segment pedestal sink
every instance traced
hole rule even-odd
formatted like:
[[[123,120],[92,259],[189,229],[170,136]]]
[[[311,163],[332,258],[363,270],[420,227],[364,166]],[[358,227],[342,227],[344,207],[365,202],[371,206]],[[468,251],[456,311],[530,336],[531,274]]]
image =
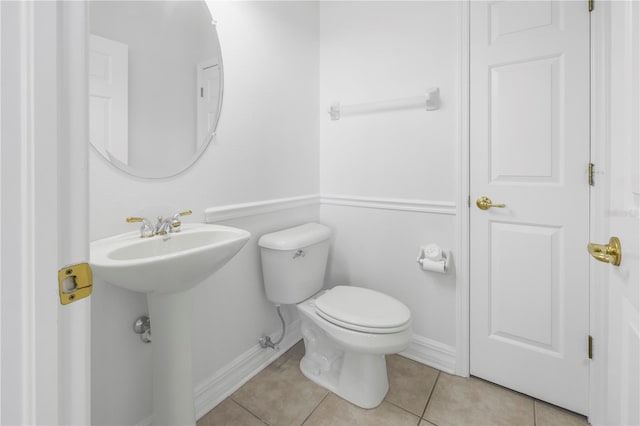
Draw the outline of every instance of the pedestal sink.
[[[190,290],[229,261],[247,243],[251,233],[240,229],[218,225],[204,224],[184,224],[181,232],[140,239],[140,232],[131,232],[95,241],[91,245],[91,266],[96,276],[114,285],[138,292],[146,293],[152,326],[153,348],[153,425],[195,425],[195,417],[191,363],[192,295]]]

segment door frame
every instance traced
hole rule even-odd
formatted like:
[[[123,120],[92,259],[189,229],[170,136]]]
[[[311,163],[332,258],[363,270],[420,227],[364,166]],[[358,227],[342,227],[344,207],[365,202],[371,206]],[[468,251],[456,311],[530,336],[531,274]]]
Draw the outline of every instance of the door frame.
[[[596,169],[605,162],[606,150],[603,141],[607,140],[606,136],[609,130],[608,116],[609,106],[608,88],[610,83],[607,63],[608,58],[609,28],[608,24],[609,10],[608,2],[598,2],[598,8],[591,13],[591,137],[590,145],[591,153],[591,162],[596,165]],[[590,334],[594,339],[594,355],[590,365],[589,402],[589,419],[592,424],[603,424],[606,415],[607,351],[599,350],[599,342],[605,341],[608,332],[606,319],[608,295],[606,283],[607,279],[606,268],[595,268],[593,262],[590,262]],[[596,173],[590,199],[590,235],[592,241],[604,240],[604,235],[608,233],[605,218],[596,206],[608,201],[608,193],[598,190],[598,181]]]
[[[456,357],[455,374],[468,378],[470,370],[470,154],[470,49],[470,0],[461,0],[459,4],[458,71],[458,97],[459,107],[457,125],[458,123],[457,148],[458,153],[457,164],[458,192],[456,205],[457,231],[455,238],[457,244],[456,251],[458,255],[456,259],[456,316],[457,320],[456,331]]]
[[[606,241],[610,238],[609,223],[605,206],[609,206],[609,189],[607,185],[599,186],[599,176],[614,166],[610,161],[608,145],[611,135],[611,91],[612,83],[610,69],[612,50],[612,35],[611,6],[609,2],[604,1],[595,3],[595,8],[591,15],[591,150],[591,160],[595,165],[595,181],[592,190],[590,212],[591,216],[590,233],[592,242]],[[590,288],[591,334],[594,340],[593,353],[590,368],[590,403],[589,420],[593,425],[609,423],[608,412],[611,407],[607,407],[609,388],[608,374],[609,370],[609,335],[608,326],[610,314],[609,309],[609,269],[591,261],[590,266]],[[625,59],[632,59],[634,52],[624,51]],[[606,183],[608,179],[601,178]]]
[[[458,155],[457,159],[458,191],[456,212],[458,235],[456,236],[458,256],[456,260],[457,266],[456,311],[457,324],[456,331],[456,374],[465,377],[469,377],[470,365],[470,229],[470,113],[470,0],[460,1],[459,35],[459,91],[458,95],[459,113]],[[605,142],[607,137],[609,104],[608,89],[610,81],[607,69],[608,59],[608,47],[610,27],[608,3],[603,1],[596,4],[596,8],[590,13],[591,61],[591,106],[590,141],[591,161],[597,164],[605,161]],[[599,424],[603,422],[606,405],[606,351],[594,350],[595,355],[589,366],[589,419],[592,424]],[[607,333],[606,326],[607,304],[605,277],[601,269],[590,267],[590,283],[602,283],[598,286],[589,285],[590,311],[590,334],[598,341],[605,342]],[[594,206],[605,194],[592,189],[590,199],[590,219],[589,231],[593,238],[605,241],[604,218]],[[585,247],[589,239],[588,234],[585,238]]]
[[[0,192],[0,226],[2,230],[2,250],[0,268],[3,284],[0,295],[1,368],[0,377],[0,422],[8,424],[90,424],[90,298],[65,306],[60,305],[58,293],[58,270],[66,265],[88,260],[88,150],[85,35],[86,29],[86,8],[83,2],[29,2],[0,3],[1,77],[2,81],[1,134],[2,188]]]

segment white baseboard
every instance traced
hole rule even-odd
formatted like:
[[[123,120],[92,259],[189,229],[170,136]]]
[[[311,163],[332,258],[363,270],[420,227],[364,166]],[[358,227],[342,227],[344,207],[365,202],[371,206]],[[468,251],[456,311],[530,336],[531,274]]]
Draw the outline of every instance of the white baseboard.
[[[257,344],[233,360],[214,374],[197,385],[194,391],[196,418],[199,419],[220,403],[286,351],[302,338],[299,319],[287,325],[287,332],[277,351],[262,348]],[[270,337],[277,339],[279,332]]]
[[[408,349],[400,353],[400,355],[432,367],[450,374],[455,374],[456,362],[456,348],[421,336],[414,335]]]
[[[287,332],[277,351],[261,348],[258,343],[240,355],[208,378],[196,385],[194,390],[196,419],[199,419],[220,403],[267,366],[289,349],[302,338],[299,319],[287,325]],[[150,416],[139,422],[136,426],[152,426],[152,417]],[[279,331],[270,336],[274,340],[279,337]]]

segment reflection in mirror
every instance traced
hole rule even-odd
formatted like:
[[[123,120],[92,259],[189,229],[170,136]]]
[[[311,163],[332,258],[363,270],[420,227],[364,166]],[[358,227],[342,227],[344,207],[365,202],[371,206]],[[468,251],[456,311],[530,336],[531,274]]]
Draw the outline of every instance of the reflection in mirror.
[[[89,70],[90,140],[95,149],[114,165],[128,173],[141,177],[161,178],[177,174],[195,162],[213,138],[219,115],[222,97],[222,65],[218,36],[205,1],[130,1],[109,0],[90,2],[90,43]]]

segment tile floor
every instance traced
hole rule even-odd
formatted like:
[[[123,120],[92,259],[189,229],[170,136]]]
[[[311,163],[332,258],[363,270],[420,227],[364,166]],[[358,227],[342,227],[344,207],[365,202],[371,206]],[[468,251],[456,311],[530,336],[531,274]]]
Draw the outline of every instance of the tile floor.
[[[304,345],[299,342],[197,422],[197,426],[340,426],[344,425],[381,426],[444,426],[448,425],[567,426],[588,425],[586,418],[482,380],[474,378],[467,379],[450,375],[397,355],[387,356],[390,389],[383,403],[375,409],[365,410],[351,404],[305,378],[297,367],[304,353]]]

